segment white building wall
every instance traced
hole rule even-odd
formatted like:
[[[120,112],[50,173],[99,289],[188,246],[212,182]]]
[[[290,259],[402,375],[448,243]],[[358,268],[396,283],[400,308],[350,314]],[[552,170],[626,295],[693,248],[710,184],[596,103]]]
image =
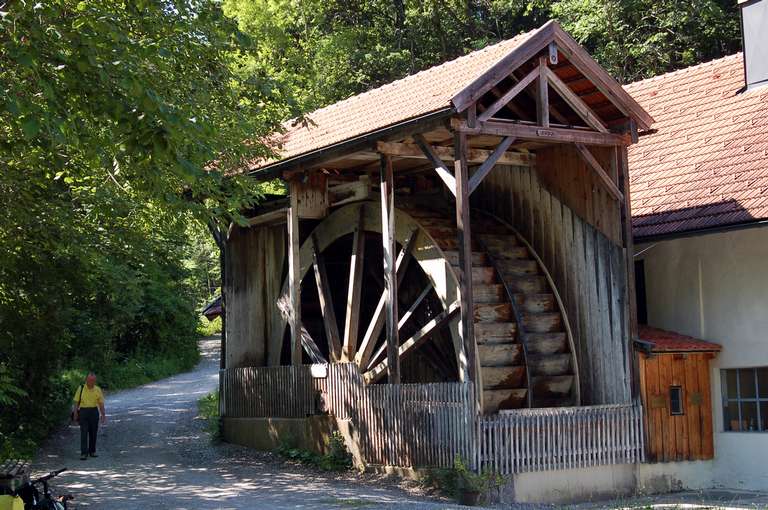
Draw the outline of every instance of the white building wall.
[[[720,377],[720,369],[768,366],[768,226],[703,235],[636,246],[636,251],[644,261],[649,325],[719,343],[724,349],[711,364],[712,403],[715,456],[711,471],[712,480],[702,479],[700,485],[755,490],[768,490],[768,432],[724,432]]]

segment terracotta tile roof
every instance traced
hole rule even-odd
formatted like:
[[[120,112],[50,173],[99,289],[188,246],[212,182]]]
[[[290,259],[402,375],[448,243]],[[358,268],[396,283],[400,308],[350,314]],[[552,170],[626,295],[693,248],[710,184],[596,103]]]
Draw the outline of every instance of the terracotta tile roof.
[[[531,31],[473,52],[453,60],[406,77],[315,111],[306,116],[307,122],[301,123],[290,121],[284,124],[285,133],[278,140],[282,146],[280,155],[283,160],[322,148],[396,124],[450,107],[453,96],[521,44],[535,31]],[[260,162],[252,165],[251,170],[261,167],[271,162]]]
[[[655,328],[640,324],[638,332],[638,338],[642,341],[653,344],[652,352],[666,352],[719,351],[723,348],[718,344],[709,342],[673,332]]]
[[[639,142],[629,148],[630,185],[634,233],[636,237],[655,236],[748,222],[768,217],[768,86],[740,93],[744,84],[743,55],[737,54],[703,64],[631,84],[624,88],[656,119],[651,134],[641,136]]]

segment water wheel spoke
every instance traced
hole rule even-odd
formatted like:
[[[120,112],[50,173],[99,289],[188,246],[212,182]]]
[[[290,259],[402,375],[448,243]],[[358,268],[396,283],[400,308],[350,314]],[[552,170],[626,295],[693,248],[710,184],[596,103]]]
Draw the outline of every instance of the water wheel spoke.
[[[411,354],[441,328],[451,320],[454,315],[459,309],[459,302],[455,301],[446,309],[441,312],[429,321],[412,336],[399,347],[398,353],[401,360]],[[370,383],[375,382],[385,375],[388,364],[387,360],[385,359],[364,374],[366,382]]]
[[[340,336],[333,303],[331,290],[323,257],[319,250],[317,239],[312,235],[313,250],[312,251],[314,272],[317,286],[318,297],[325,331],[329,349],[329,355],[332,361],[339,361],[341,358],[341,347]]]

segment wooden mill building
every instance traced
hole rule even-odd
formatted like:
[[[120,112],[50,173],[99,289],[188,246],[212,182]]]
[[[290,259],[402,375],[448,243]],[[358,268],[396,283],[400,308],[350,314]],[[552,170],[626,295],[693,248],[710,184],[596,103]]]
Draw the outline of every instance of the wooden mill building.
[[[554,21],[540,28],[321,109],[285,126],[277,161],[254,161],[245,171],[256,180],[284,180],[288,195],[270,197],[250,214],[250,226],[231,228],[225,249],[225,333],[222,386],[225,436],[246,442],[242,419],[297,418],[326,411],[353,424],[363,457],[382,459],[371,463],[442,465],[453,461],[432,456],[415,437],[438,437],[443,417],[452,438],[433,446],[437,451],[459,442],[453,453],[469,456],[476,468],[491,466],[499,472],[571,468],[640,460],[642,453],[639,408],[632,403],[639,379],[633,362],[632,339],[636,338],[627,149],[654,119]],[[448,401],[460,403],[462,414],[455,420],[438,410]],[[545,448],[534,455],[515,454],[519,445]],[[533,433],[528,418],[550,424]],[[373,432],[398,433],[377,444]],[[318,392],[324,403],[308,402]]]

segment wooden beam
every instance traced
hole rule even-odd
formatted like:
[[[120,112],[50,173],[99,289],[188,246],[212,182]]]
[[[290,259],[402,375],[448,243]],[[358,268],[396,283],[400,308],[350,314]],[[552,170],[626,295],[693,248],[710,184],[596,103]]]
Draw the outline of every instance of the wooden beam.
[[[387,365],[388,379],[389,384],[400,384],[400,369],[398,352],[399,338],[397,325],[398,319],[397,269],[395,263],[395,251],[396,247],[395,232],[394,186],[392,160],[390,156],[381,155],[380,180],[381,210],[384,276],[386,301],[385,307],[386,336],[388,367]]]
[[[504,107],[522,120],[530,120],[530,117],[513,102],[507,102]],[[498,87],[494,86],[490,91],[496,98],[500,98],[503,94],[499,91]],[[479,105],[480,103],[476,103]]]
[[[398,331],[402,330],[403,327],[413,315],[418,308],[425,297],[432,291],[433,287],[431,283],[428,283],[425,288],[411,305],[406,313],[401,316],[398,325]],[[383,344],[371,358],[368,366],[369,370],[374,365],[379,362],[386,349],[386,344]]]
[[[299,233],[299,218],[298,187],[296,181],[292,179],[289,183],[289,204],[287,228],[288,232],[288,270],[290,305],[289,323],[291,331],[291,364],[296,365],[302,364],[301,317],[301,267],[299,257],[300,250]]]
[[[411,337],[402,344],[398,350],[398,360],[404,358],[413,352],[425,342],[431,338],[433,334],[446,324],[459,310],[461,305],[455,300],[447,309],[441,312],[423,326]],[[382,361],[370,370],[365,373],[364,377],[367,383],[373,383],[380,379],[388,368],[390,362],[389,358]]]
[[[328,339],[329,355],[333,362],[337,362],[341,360],[341,343],[335,311],[333,303],[331,288],[322,254],[319,251],[319,247],[314,234],[312,237],[312,248],[313,264],[319,301],[326,337]]]
[[[483,122],[488,120],[512,100],[529,85],[539,76],[539,68],[537,67],[527,75],[486,109],[481,115],[477,117],[477,120]]]
[[[362,278],[364,265],[365,235],[363,228],[364,222],[364,207],[360,206],[359,210],[358,223],[353,235],[352,251],[351,255],[345,319],[344,336],[342,354],[342,361],[351,361],[355,356],[357,348],[362,285]]]
[[[456,195],[456,183],[453,175],[432,148],[432,146],[420,135],[414,135],[414,139],[428,160],[434,165],[434,169],[438,174],[452,194]]]
[[[547,68],[544,72],[553,88],[562,98],[589,126],[598,131],[607,134],[608,130],[602,121],[580,97],[576,94],[553,72]]]
[[[360,367],[366,366],[369,361],[377,340],[384,326],[384,315],[386,299],[386,288],[380,297],[362,341],[354,359],[355,363]],[[396,263],[397,279],[398,284],[401,283],[406,271],[410,257],[409,255],[418,231],[416,228],[403,245],[398,255]]]
[[[248,219],[248,225],[249,227],[266,225],[283,223],[287,221],[288,208],[282,208],[268,212],[252,217]]]
[[[461,311],[461,325],[459,329],[459,334],[466,353],[466,373],[470,381],[474,383],[477,391],[476,358],[474,335],[474,306],[472,292],[472,259],[468,180],[468,167],[466,159],[466,152],[468,144],[466,133],[456,131],[454,135],[454,147],[456,156],[454,165],[457,185],[455,202],[458,240],[459,268],[459,284]]]
[[[624,196],[597,160],[584,144],[576,143],[575,147],[582,158],[592,169],[598,176],[607,190],[614,198],[620,202],[624,202]]]
[[[636,298],[636,284],[634,267],[634,242],[632,230],[632,219],[627,147],[621,147],[616,149],[616,163],[618,168],[619,184],[624,193],[625,198],[621,212],[622,228],[622,234],[624,245],[624,255],[627,284],[625,288],[625,303],[629,333],[627,351],[632,354],[634,342],[638,337],[637,305]],[[636,396],[639,383],[639,376],[637,368],[630,354],[629,365],[629,371],[632,387]]]
[[[548,91],[548,77],[547,58],[542,55],[539,59],[536,103],[537,109],[537,121],[539,125],[545,128],[549,128],[550,124],[550,120],[549,115],[550,111]]]
[[[463,132],[468,135],[512,136],[518,139],[547,143],[579,143],[587,145],[608,146],[624,146],[630,143],[629,135],[552,127],[546,129],[541,127],[521,124],[496,121],[478,122],[478,127],[470,128],[458,119],[453,119],[452,124],[454,128]]]
[[[377,143],[377,152],[400,158],[427,160],[427,157],[419,145],[406,143],[384,142]],[[535,154],[510,151],[506,151],[500,155],[496,164],[502,165],[521,166],[532,166],[535,159]],[[494,152],[490,150],[473,148],[467,151],[467,162],[470,164],[483,164]],[[448,146],[431,146],[433,152],[440,160],[453,162],[454,158],[454,152],[452,147]]]
[[[421,293],[417,297],[411,305],[408,310],[400,319],[398,325],[398,329],[402,329],[403,327],[413,315],[422,302],[426,297],[434,289],[430,281]]]
[[[514,137],[505,137],[502,140],[493,152],[479,168],[475,172],[469,180],[468,184],[469,188],[467,193],[470,194],[480,185],[482,181],[498,162],[500,158],[514,141]]]

